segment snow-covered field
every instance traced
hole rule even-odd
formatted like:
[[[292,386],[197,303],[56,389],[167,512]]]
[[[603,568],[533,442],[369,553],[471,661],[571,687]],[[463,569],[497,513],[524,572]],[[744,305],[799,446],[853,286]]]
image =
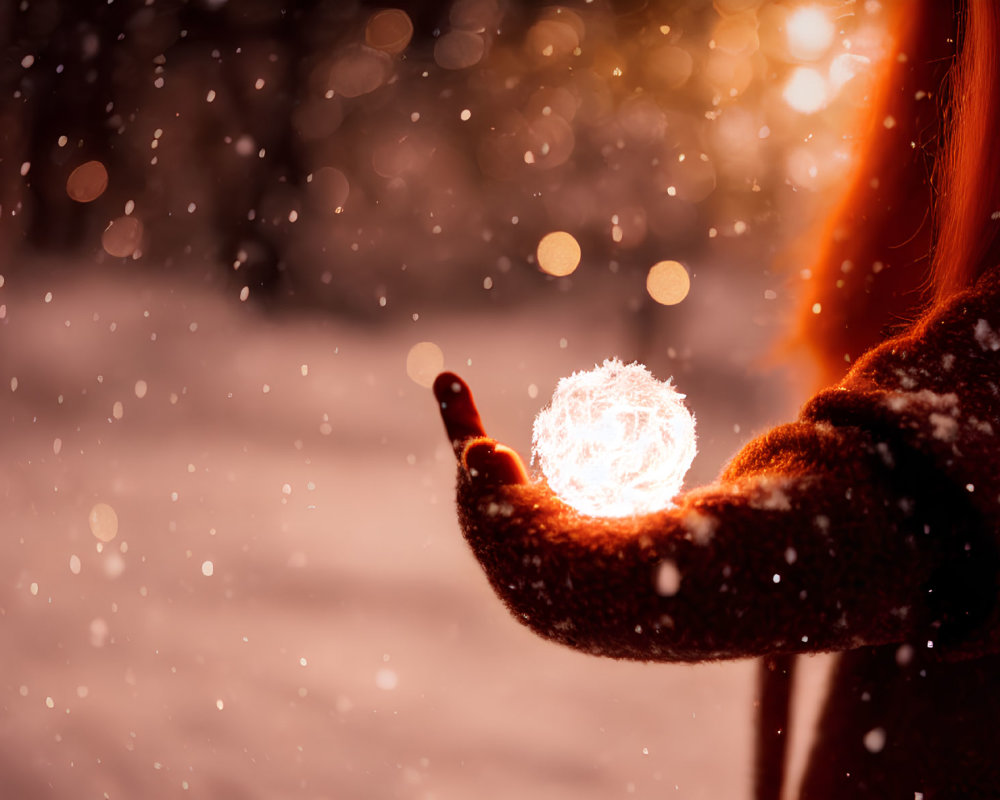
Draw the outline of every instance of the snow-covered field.
[[[664,310],[641,330],[621,314],[595,316],[598,303],[525,306],[466,315],[434,311],[384,324],[347,322],[319,315],[267,316],[232,297],[203,292],[190,282],[70,276],[64,269],[57,282],[8,280],[0,290],[0,429],[5,457],[0,465],[0,710],[0,796],[7,798],[574,798],[742,798],[749,793],[754,664],[650,665],[597,660],[541,641],[514,622],[495,599],[460,537],[451,502],[454,467],[430,392],[407,378],[404,366],[409,347],[424,339],[442,346],[448,366],[469,378],[490,431],[527,453],[531,420],[561,376],[612,355],[644,359],[661,378],[673,372],[698,417],[702,451],[691,477],[706,481],[753,431],[793,414],[798,398],[780,378],[752,374],[776,323],[756,287],[704,282],[677,311]],[[101,546],[87,521],[97,503],[110,504],[120,521],[116,539]]]

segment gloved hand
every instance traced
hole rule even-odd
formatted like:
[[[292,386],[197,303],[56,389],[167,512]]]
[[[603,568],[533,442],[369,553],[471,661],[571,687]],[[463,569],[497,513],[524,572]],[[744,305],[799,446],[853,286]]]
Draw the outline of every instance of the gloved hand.
[[[807,403],[798,421],[777,427],[745,446],[714,484],[679,494],[673,507],[651,514],[614,518],[583,516],[559,500],[543,481],[531,481],[517,453],[487,435],[467,385],[453,373],[439,375],[433,388],[459,464],[457,502],[463,532],[498,595],[517,618],[541,635],[588,652],[623,658],[691,661],[911,642],[960,656],[998,650],[997,545],[1000,452],[993,432],[1000,434],[1000,352],[1000,278],[994,276],[859,361],[844,380]]]
[[[528,476],[522,461],[515,451],[487,437],[467,384],[454,373],[444,372],[436,378],[433,387],[449,439],[464,470],[479,486],[494,486],[524,484],[528,482]]]
[[[680,495],[674,508],[642,516],[608,518],[583,516],[559,500],[542,481],[531,481],[517,453],[487,436],[468,387],[456,374],[439,375],[433,388],[459,464],[458,507],[464,533],[497,593],[517,618],[543,636],[592,653],[624,658],[687,661],[840,648],[866,643],[901,641],[911,634],[918,615],[907,611],[918,605],[934,560],[933,548],[918,547],[916,509],[884,501],[894,490],[876,444],[861,431],[839,432],[826,425],[801,422],[779,428],[754,443],[716,484]],[[868,582],[877,574],[879,590],[869,591]]]

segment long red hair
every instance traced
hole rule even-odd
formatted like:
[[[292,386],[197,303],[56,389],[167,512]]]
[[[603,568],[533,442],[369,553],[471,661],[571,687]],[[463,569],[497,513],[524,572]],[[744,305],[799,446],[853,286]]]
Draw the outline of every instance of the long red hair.
[[[819,239],[826,244],[810,263],[801,298],[798,333],[819,361],[824,382],[838,380],[853,359],[931,306],[972,284],[981,273],[1000,262],[1000,10],[998,0],[966,0],[954,4],[940,0],[897,0],[892,12],[894,37],[890,53],[883,63],[861,131],[856,165],[836,209],[823,223]]]
[[[952,73],[952,95],[946,147],[942,160],[937,240],[934,261],[934,299],[940,301],[972,282],[979,274],[1000,262],[1000,55],[1000,5],[994,0],[968,0],[958,59]]]

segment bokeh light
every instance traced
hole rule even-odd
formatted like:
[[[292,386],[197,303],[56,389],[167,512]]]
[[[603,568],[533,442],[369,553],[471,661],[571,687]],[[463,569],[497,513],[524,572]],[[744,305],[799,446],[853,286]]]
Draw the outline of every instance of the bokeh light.
[[[412,22],[406,12],[400,9],[384,9],[374,13],[368,20],[365,30],[365,41],[368,46],[393,55],[400,53],[405,50],[411,39],[414,31]]]
[[[527,33],[525,40],[525,47],[527,54],[535,59],[556,59],[571,55],[581,45],[581,37],[584,27],[578,15],[567,9],[559,8],[534,24]]]
[[[816,204],[855,140],[846,132],[871,93],[864,75],[876,74],[891,41],[886,3],[818,0],[716,0],[696,3],[539,5],[481,0],[453,0],[433,13],[410,6],[346,6],[328,19],[325,11],[304,9],[286,24],[295,36],[266,37],[255,27],[239,28],[240,60],[225,60],[223,49],[202,48],[196,12],[182,48],[169,43],[180,31],[156,9],[143,12],[151,27],[172,26],[151,39],[154,87],[140,104],[113,75],[101,129],[117,132],[113,151],[63,125],[48,138],[69,178],[57,190],[81,203],[107,196],[108,176],[122,176],[137,219],[116,219],[101,239],[108,256],[189,261],[216,258],[212,237],[221,238],[225,268],[245,269],[234,292],[249,303],[267,298],[272,283],[321,304],[351,302],[395,280],[430,299],[441,280],[457,280],[469,263],[504,263],[511,276],[495,283],[493,296],[529,290],[536,265],[546,275],[567,276],[580,264],[573,248],[537,238],[547,231],[573,231],[566,243],[587,243],[590,281],[607,268],[638,284],[661,253],[683,253],[686,264],[722,263],[710,252],[739,230],[760,237],[775,234],[789,208],[803,214],[800,190],[808,190]],[[28,193],[44,185],[46,154],[25,152],[16,156]],[[38,202],[18,211],[19,223],[51,206]],[[193,166],[212,158],[217,180],[208,180]],[[82,146],[93,160],[70,172]],[[87,58],[103,58],[95,38]]]
[[[67,180],[66,189],[68,196],[75,201],[81,203],[89,203],[102,196],[108,185],[109,176],[103,163],[96,160],[91,160],[77,166],[70,174]]]
[[[829,71],[830,86],[832,90],[838,92],[849,82],[857,76],[866,73],[871,67],[871,58],[851,53],[841,53],[831,60]]]
[[[570,233],[563,231],[556,231],[547,234],[539,241],[536,252],[538,265],[541,270],[551,275],[559,277],[566,276],[574,272],[577,268],[581,259],[581,249],[579,243]]]
[[[435,62],[444,69],[453,70],[460,70],[467,69],[479,63],[485,54],[486,46],[483,36],[477,33],[461,30],[453,30],[442,35],[435,44],[434,51]]]
[[[683,301],[688,295],[691,285],[690,277],[684,266],[677,261],[666,260],[654,264],[647,273],[646,285],[649,296],[658,303],[665,305],[674,305]]]
[[[117,536],[119,528],[119,522],[117,514],[113,507],[100,501],[92,507],[88,516],[89,527],[92,533],[99,541],[107,543],[113,540]]]
[[[793,58],[805,61],[813,61],[819,59],[828,52],[833,43],[835,34],[835,26],[824,9],[816,6],[806,6],[795,10],[788,17],[786,21],[788,51]]]
[[[435,342],[423,341],[412,346],[407,354],[406,363],[406,371],[409,378],[419,385],[430,388],[438,374],[444,370],[444,357],[441,349]]]
[[[683,86],[690,78],[692,74],[694,61],[690,53],[682,47],[670,45],[666,45],[650,50],[644,57],[644,74],[651,87],[659,89],[676,90]]]
[[[143,225],[138,219],[132,216],[121,216],[111,221],[103,233],[101,241],[103,249],[111,256],[124,258],[133,256],[140,248],[143,235]]]
[[[758,23],[756,17],[752,12],[736,15],[722,17],[715,26],[712,39],[716,48],[729,55],[747,56],[752,55],[759,48],[759,41],[757,33]]]
[[[347,201],[350,191],[349,181],[342,171],[333,167],[325,166],[319,168],[307,178],[308,190],[308,197],[313,208],[325,215],[341,213]]]
[[[828,92],[826,80],[819,72],[811,68],[801,67],[793,71],[783,90],[783,96],[790,107],[804,114],[812,114],[819,111],[825,107],[828,101]]]
[[[329,83],[334,92],[348,98],[358,97],[373,92],[385,83],[392,71],[391,61],[386,53],[369,47],[358,46],[349,48],[334,62],[329,75]]]

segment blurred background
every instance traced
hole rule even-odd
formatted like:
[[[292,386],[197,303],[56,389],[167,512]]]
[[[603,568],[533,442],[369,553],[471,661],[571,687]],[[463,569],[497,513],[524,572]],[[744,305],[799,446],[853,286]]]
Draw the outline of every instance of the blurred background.
[[[749,797],[754,664],[646,665],[597,660],[538,640],[506,615],[466,549],[453,514],[454,464],[428,386],[442,367],[469,378],[490,432],[529,455],[531,423],[561,377],[617,355],[674,381],[698,419],[700,451],[687,485],[709,482],[748,437],[793,415],[810,387],[810,366],[784,347],[809,270],[809,244],[852,162],[852,125],[884,47],[884,10],[878,0],[582,0],[555,5],[499,0],[395,3],[243,0],[0,1],[0,385],[4,449],[0,592],[0,786],[5,797],[494,798]],[[801,679],[814,707],[823,671],[819,661]],[[808,741],[809,701],[796,730],[796,760]]]

